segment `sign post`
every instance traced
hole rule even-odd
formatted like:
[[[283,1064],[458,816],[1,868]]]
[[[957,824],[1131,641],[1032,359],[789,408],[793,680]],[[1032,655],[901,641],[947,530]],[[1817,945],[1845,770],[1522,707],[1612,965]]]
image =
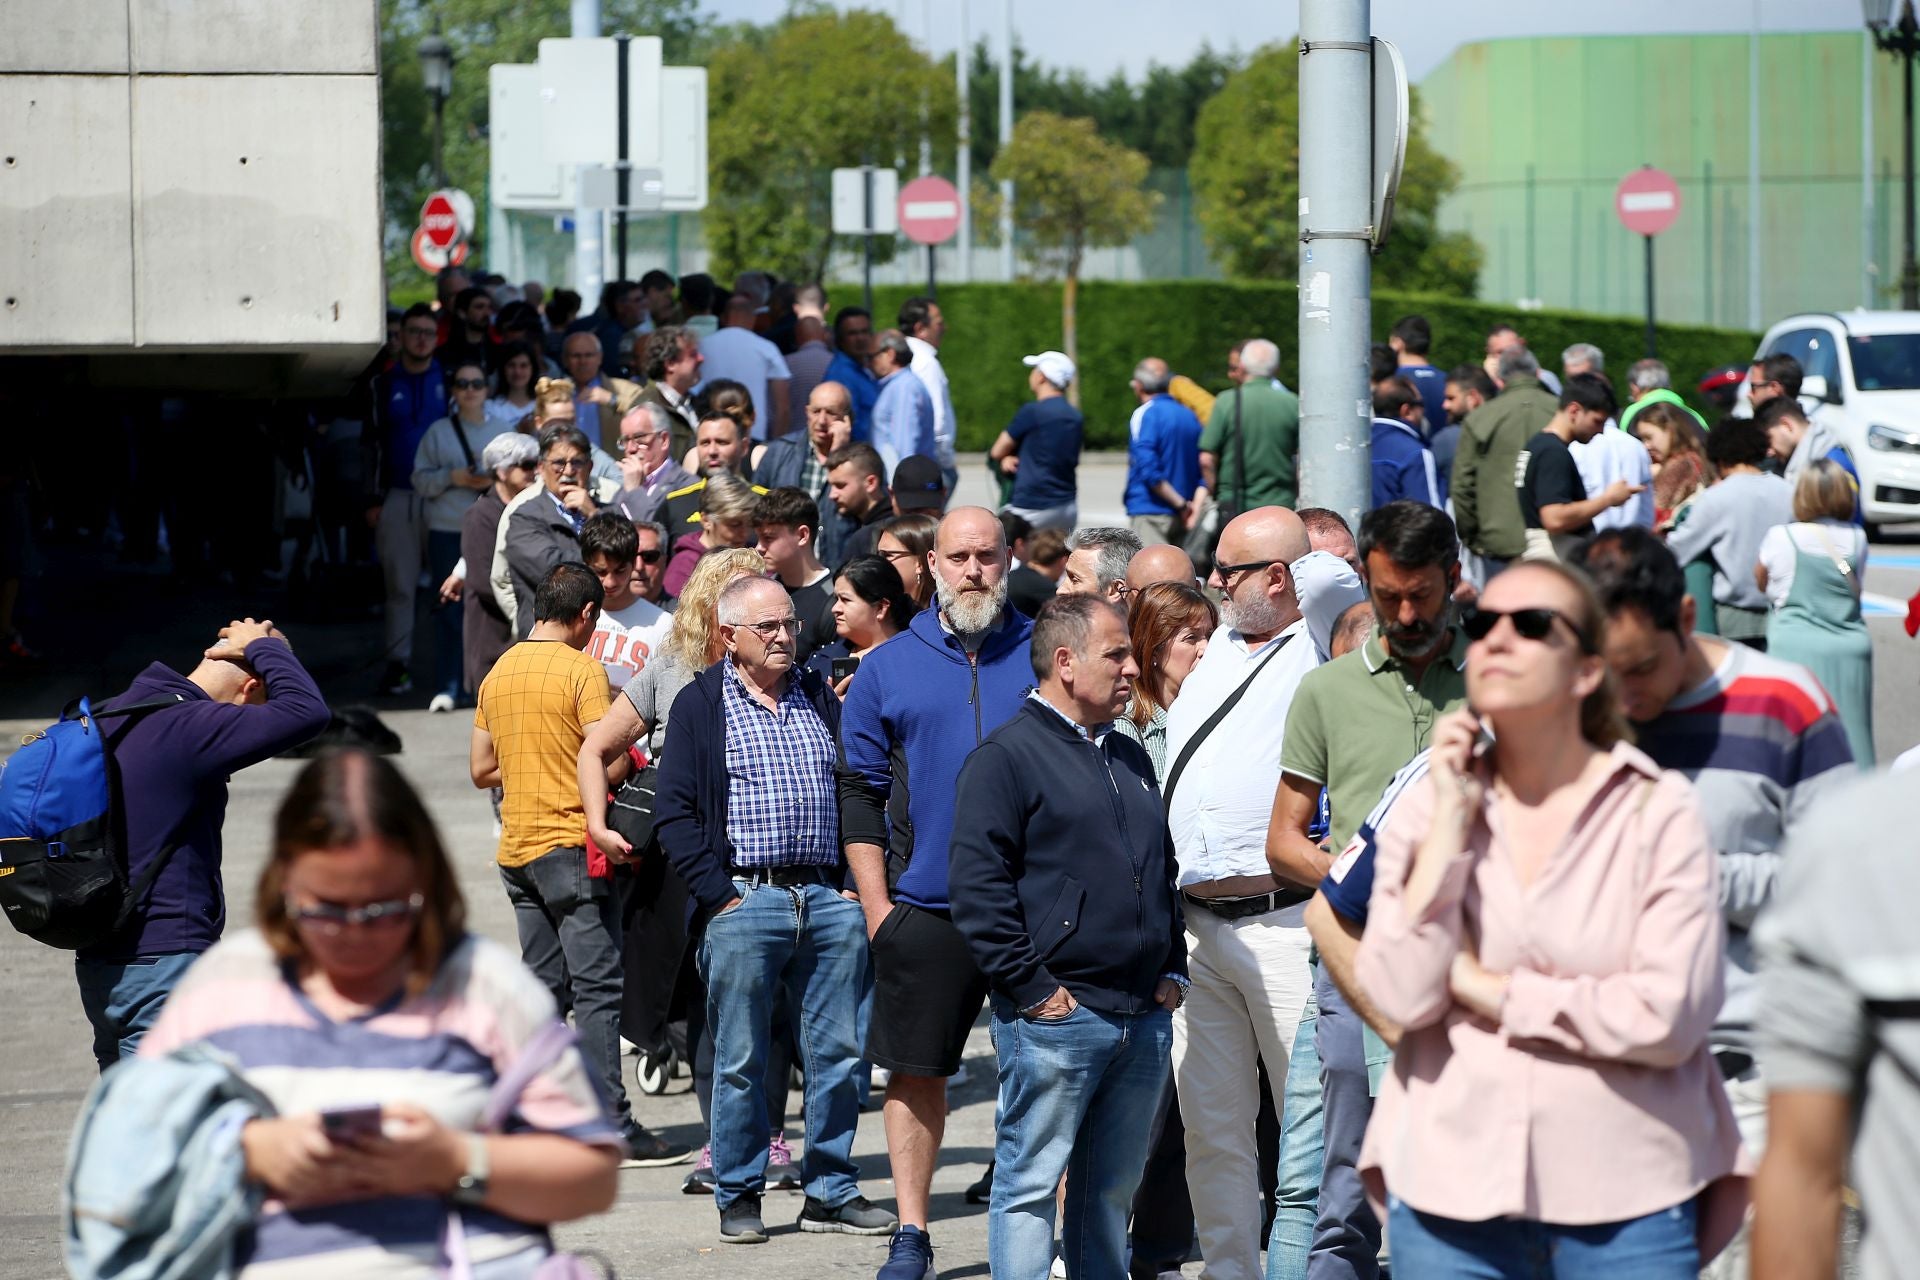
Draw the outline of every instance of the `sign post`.
[[[959,192],[953,184],[938,176],[924,176],[914,180],[901,189],[898,201],[898,223],[903,234],[910,240],[927,247],[928,297],[937,297],[935,261],[936,246],[953,238],[960,225],[961,209]]]
[[[1651,166],[1644,166],[1626,175],[1617,187],[1615,201],[1617,217],[1629,231],[1642,236],[1644,245],[1646,315],[1645,320],[1645,353],[1648,358],[1656,356],[1654,237],[1671,227],[1678,217],[1680,209],[1680,193],[1673,176]]]
[[[416,264],[429,274],[436,275],[445,268],[463,263],[468,255],[467,238],[472,230],[475,213],[473,202],[466,193],[457,189],[442,189],[432,193],[423,204],[419,224],[411,240],[411,250]]]
[[[870,165],[832,170],[831,195],[831,233],[837,235],[858,235],[863,237],[864,305],[869,312],[872,308],[872,238],[876,235],[893,236],[900,230],[898,216],[898,171],[890,168],[877,168]]]

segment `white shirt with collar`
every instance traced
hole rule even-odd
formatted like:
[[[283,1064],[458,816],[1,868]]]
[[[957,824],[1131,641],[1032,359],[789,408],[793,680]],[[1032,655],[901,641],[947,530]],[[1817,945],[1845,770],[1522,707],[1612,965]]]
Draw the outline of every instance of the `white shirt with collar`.
[[[1642,442],[1609,420],[1591,442],[1574,442],[1569,447],[1589,498],[1598,497],[1617,479],[1644,487],[1625,504],[1598,513],[1593,519],[1594,530],[1603,531],[1635,525],[1651,529],[1655,519],[1650,455]]]
[[[934,408],[934,435],[939,456],[937,460],[944,469],[954,469],[957,428],[948,379],[940,362],[937,348],[919,337],[907,337],[907,342],[912,353],[910,368],[927,385]]]

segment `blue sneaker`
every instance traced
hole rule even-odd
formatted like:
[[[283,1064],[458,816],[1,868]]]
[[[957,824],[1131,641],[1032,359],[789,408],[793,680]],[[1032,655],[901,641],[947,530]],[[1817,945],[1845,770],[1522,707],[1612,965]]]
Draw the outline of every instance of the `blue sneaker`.
[[[903,1225],[893,1235],[890,1242],[888,1260],[878,1271],[875,1280],[938,1280],[933,1258],[933,1249],[928,1233],[920,1228]]]

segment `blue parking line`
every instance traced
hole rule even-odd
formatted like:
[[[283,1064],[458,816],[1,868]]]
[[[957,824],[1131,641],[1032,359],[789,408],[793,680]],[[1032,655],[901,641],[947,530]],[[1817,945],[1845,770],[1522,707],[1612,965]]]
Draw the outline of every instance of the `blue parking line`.
[[[1876,566],[1912,570],[1920,570],[1920,553],[1889,552],[1877,549],[1871,549],[1868,556],[1869,568]]]

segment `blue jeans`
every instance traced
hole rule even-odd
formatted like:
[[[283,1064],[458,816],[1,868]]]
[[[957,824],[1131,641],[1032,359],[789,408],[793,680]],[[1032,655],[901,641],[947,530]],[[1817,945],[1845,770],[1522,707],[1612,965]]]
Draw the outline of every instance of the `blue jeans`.
[[[1510,1218],[1466,1223],[1423,1213],[1390,1196],[1388,1228],[1395,1274],[1428,1280],[1695,1280],[1699,1270],[1695,1201],[1622,1222],[1584,1226],[1555,1225]]]
[[[767,1061],[775,1011],[784,998],[802,1057],[805,1148],[799,1171],[806,1195],[833,1209],[860,1194],[851,1150],[859,1112],[854,1077],[866,1034],[867,993],[872,981],[864,919],[859,907],[825,884],[778,887],[734,880],[742,902],[710,919],[699,944],[698,963],[707,988],[707,1013],[714,1045],[710,1138],[717,1206],[723,1211],[740,1197],[763,1195],[768,1154]]]
[[[1322,967],[1317,973],[1315,989],[1318,1006],[1316,1045],[1320,1059],[1323,1153],[1316,1226],[1307,1266],[1309,1280],[1378,1280],[1381,1224],[1365,1194],[1356,1167],[1374,1101],[1369,1084],[1368,1043],[1364,1025]]]
[[[550,991],[562,1016],[571,1010],[589,1075],[616,1125],[623,1127],[632,1119],[622,1074],[618,1027],[623,991],[621,913],[611,880],[589,877],[584,847],[561,847],[520,866],[499,868],[514,913],[523,961]]]
[[[1057,1191],[1062,1175],[1066,1176],[1063,1255],[1069,1275],[1080,1277],[1124,1277],[1127,1273],[1127,1229],[1130,1206],[1147,1158],[1150,1118],[1170,1070],[1173,1019],[1163,1007],[1132,1015],[1108,1014],[1080,1005],[1063,1020],[1038,1021],[1022,1017],[1005,996],[993,995],[991,1029],[998,1060],[995,1165],[989,1220],[989,1269],[996,1280],[1044,1280],[1051,1266]]]
[[[198,952],[183,952],[118,961],[76,959],[76,975],[85,1014],[93,1030],[93,1053],[102,1072],[119,1061],[135,1056],[140,1040],[158,1018],[162,1007],[189,967],[200,957]]]
[[[1276,1208],[1267,1248],[1265,1280],[1305,1280],[1308,1268],[1308,1254],[1313,1243],[1323,1155],[1321,1067],[1316,1046],[1317,992],[1309,995],[1293,1041],[1282,1095],[1281,1138],[1276,1181]]]
[[[446,693],[460,703],[464,679],[463,644],[463,605],[461,601],[443,602],[438,597],[439,588],[460,560],[460,533],[454,532],[430,531],[427,536],[428,567],[432,585],[430,612],[433,629],[435,661],[434,693]],[[485,586],[487,572],[469,568],[469,581]]]

